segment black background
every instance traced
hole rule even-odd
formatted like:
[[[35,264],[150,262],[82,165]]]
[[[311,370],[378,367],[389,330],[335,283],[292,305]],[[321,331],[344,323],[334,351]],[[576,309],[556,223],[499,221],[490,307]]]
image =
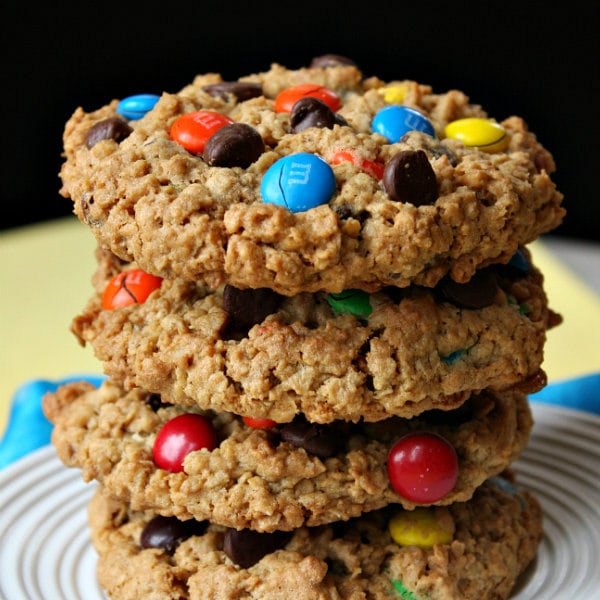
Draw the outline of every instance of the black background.
[[[594,179],[598,172],[598,13],[597,2],[540,3],[520,2],[458,4],[414,2],[345,3],[325,1],[255,4],[225,2],[105,4],[50,3],[34,9],[29,3],[10,4],[2,9],[2,137],[0,230],[71,214],[71,202],[58,196],[63,124],[78,105],[90,111],[116,98],[144,92],[176,91],[191,81],[196,73],[220,72],[226,80],[268,69],[272,61],[294,69],[308,64],[313,56],[325,53],[344,54],[359,64],[365,76],[376,75],[384,79],[410,78],[433,86],[436,93],[457,87],[499,120],[514,114],[523,117],[539,139],[554,155],[558,168],[553,177],[564,196],[568,215],[555,234],[600,241],[600,204]]]

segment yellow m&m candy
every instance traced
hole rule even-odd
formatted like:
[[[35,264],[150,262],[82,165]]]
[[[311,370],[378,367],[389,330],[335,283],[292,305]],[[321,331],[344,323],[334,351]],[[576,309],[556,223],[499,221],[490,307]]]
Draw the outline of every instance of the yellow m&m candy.
[[[487,152],[500,152],[506,149],[510,140],[504,128],[496,122],[490,119],[470,117],[457,120],[451,122],[446,126],[445,131],[446,137],[461,141],[465,146],[474,147]]]
[[[447,544],[451,542],[454,534],[454,523],[449,513],[444,509],[435,509],[427,507],[418,507],[413,510],[400,512],[390,519],[388,526],[391,536],[396,543],[402,546],[408,546],[415,545],[425,549],[430,548],[437,544]]]
[[[381,88],[377,91],[383,96],[385,101],[390,104],[403,104],[407,89],[405,85],[395,85]]]

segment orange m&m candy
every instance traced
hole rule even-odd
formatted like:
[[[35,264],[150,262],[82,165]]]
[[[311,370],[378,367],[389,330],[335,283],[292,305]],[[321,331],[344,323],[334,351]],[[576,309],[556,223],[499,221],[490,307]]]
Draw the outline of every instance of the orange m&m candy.
[[[334,112],[338,110],[341,106],[341,99],[334,91],[321,85],[308,83],[310,84],[301,84],[287,88],[280,92],[275,99],[275,108],[276,112],[291,112],[292,108],[297,101],[305,97],[313,97],[323,102]]]
[[[111,310],[137,303],[142,303],[146,300],[150,293],[161,286],[162,278],[147,273],[141,269],[131,269],[122,272],[114,276],[107,285],[104,291],[102,299],[102,305],[105,310]]]
[[[177,118],[171,126],[170,135],[173,140],[177,142],[187,150],[193,153],[198,154],[202,153],[207,142],[210,137],[223,126],[234,123],[234,121],[224,114],[213,111],[205,111],[204,110],[184,114]]]
[[[366,173],[378,179],[382,179],[385,166],[380,162],[363,159],[360,158],[350,151],[344,150],[337,151],[331,156],[330,161],[333,164],[339,164],[342,162],[350,162]]]

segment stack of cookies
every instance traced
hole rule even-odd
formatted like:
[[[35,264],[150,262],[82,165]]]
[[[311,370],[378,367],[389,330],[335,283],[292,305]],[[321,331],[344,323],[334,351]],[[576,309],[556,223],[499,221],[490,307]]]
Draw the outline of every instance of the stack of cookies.
[[[54,424],[53,441],[61,461],[99,484],[89,508],[90,531],[98,556],[98,579],[111,599],[394,599],[414,600],[506,598],[535,554],[542,535],[542,513],[536,498],[518,486],[510,467],[526,446],[533,425],[527,394],[544,387],[543,351],[547,330],[561,321],[550,307],[527,244],[561,224],[563,199],[550,178],[555,162],[518,116],[496,122],[459,90],[438,93],[418,81],[367,79],[352,60],[328,54],[295,71],[274,63],[268,71],[225,82],[218,73],[201,75],[178,93],[131,96],[89,113],[78,108],[65,127],[61,193],[73,200],[75,213],[98,239],[94,293],[70,327],[82,344],[90,344],[108,376],[98,389],[85,382],[67,384],[44,398],[44,412]]]

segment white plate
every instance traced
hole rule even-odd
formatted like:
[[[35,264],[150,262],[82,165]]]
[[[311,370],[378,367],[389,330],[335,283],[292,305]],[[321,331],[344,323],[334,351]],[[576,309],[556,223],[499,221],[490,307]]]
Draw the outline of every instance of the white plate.
[[[513,596],[514,600],[570,599],[589,600],[600,598],[600,569],[597,564],[600,553],[600,418],[590,414],[552,406],[531,403],[536,422],[529,446],[515,464],[519,483],[533,491],[541,501],[545,516],[545,535],[536,559],[521,579]],[[40,449],[0,472],[0,597],[4,600],[106,600],[95,576],[96,556],[88,537],[86,507],[96,485],[82,483],[79,470],[64,468],[51,446]]]

